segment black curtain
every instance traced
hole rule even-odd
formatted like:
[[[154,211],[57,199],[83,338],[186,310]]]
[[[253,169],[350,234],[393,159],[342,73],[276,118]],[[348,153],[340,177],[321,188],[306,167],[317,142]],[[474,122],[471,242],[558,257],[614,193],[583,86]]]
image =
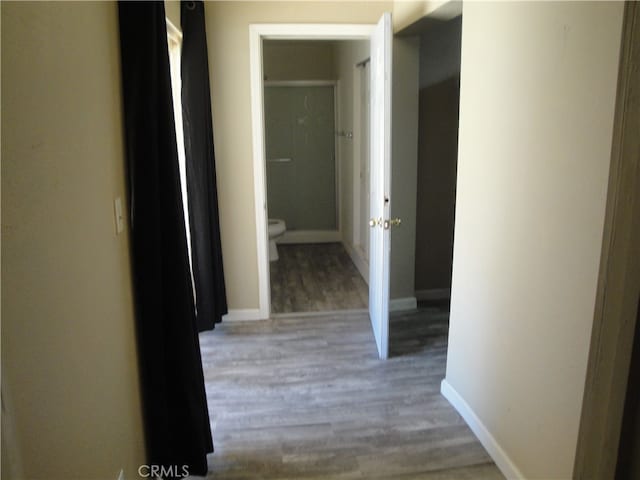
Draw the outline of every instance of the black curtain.
[[[164,2],[126,2],[119,2],[121,58],[126,155],[128,165],[132,256],[139,358],[148,463],[167,467],[187,465],[191,474],[205,475],[207,471],[206,455],[213,450],[190,276],[180,185],[171,89]]]
[[[199,331],[213,329],[227,311],[227,306],[221,247],[215,165],[208,63],[204,10],[204,4],[200,1],[181,1],[181,26],[183,35],[181,65],[183,121],[185,144],[188,204],[191,239],[192,268],[195,290],[197,323]]]

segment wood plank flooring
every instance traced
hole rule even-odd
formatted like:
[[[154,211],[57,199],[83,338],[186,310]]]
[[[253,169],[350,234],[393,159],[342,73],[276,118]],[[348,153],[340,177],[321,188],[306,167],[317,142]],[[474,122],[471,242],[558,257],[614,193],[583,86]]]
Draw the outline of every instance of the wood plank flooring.
[[[438,392],[445,372],[448,313],[438,308],[429,308],[393,317],[391,325],[390,360],[379,361],[367,314],[346,314],[249,322],[224,322],[211,331],[200,335],[204,372],[216,453],[209,456],[209,479],[229,480],[236,479],[496,479],[503,478],[481,445],[459,415]]]
[[[368,288],[343,246],[339,243],[324,243],[322,244],[290,244],[278,245],[279,261],[270,262],[271,304],[272,313],[276,314],[298,312],[314,312],[359,309],[368,308]]]

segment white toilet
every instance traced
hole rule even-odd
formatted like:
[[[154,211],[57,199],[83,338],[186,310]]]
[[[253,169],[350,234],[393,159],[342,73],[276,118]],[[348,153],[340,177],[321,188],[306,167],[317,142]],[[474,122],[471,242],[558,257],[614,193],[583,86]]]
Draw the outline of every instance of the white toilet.
[[[286,229],[286,225],[284,220],[280,219],[268,219],[269,252],[269,261],[277,261],[279,258],[276,243],[276,239],[280,237],[285,233]]]

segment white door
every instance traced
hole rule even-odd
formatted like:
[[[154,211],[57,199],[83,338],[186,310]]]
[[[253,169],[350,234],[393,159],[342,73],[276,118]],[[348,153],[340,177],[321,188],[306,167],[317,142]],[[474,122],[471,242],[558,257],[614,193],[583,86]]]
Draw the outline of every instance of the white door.
[[[369,313],[380,359],[388,358],[389,327],[390,228],[390,220],[391,128],[391,82],[392,38],[391,13],[384,13],[370,39],[371,77],[370,90],[371,94],[370,111],[371,117],[370,136],[371,140],[370,155],[370,216],[369,287]]]

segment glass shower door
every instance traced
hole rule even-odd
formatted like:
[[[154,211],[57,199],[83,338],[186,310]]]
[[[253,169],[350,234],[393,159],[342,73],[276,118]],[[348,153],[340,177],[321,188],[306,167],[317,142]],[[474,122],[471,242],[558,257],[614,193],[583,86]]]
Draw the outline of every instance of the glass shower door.
[[[335,130],[334,85],[294,84],[288,84],[266,85],[264,94],[267,194],[268,217],[285,219],[288,231],[338,231],[335,144]]]

